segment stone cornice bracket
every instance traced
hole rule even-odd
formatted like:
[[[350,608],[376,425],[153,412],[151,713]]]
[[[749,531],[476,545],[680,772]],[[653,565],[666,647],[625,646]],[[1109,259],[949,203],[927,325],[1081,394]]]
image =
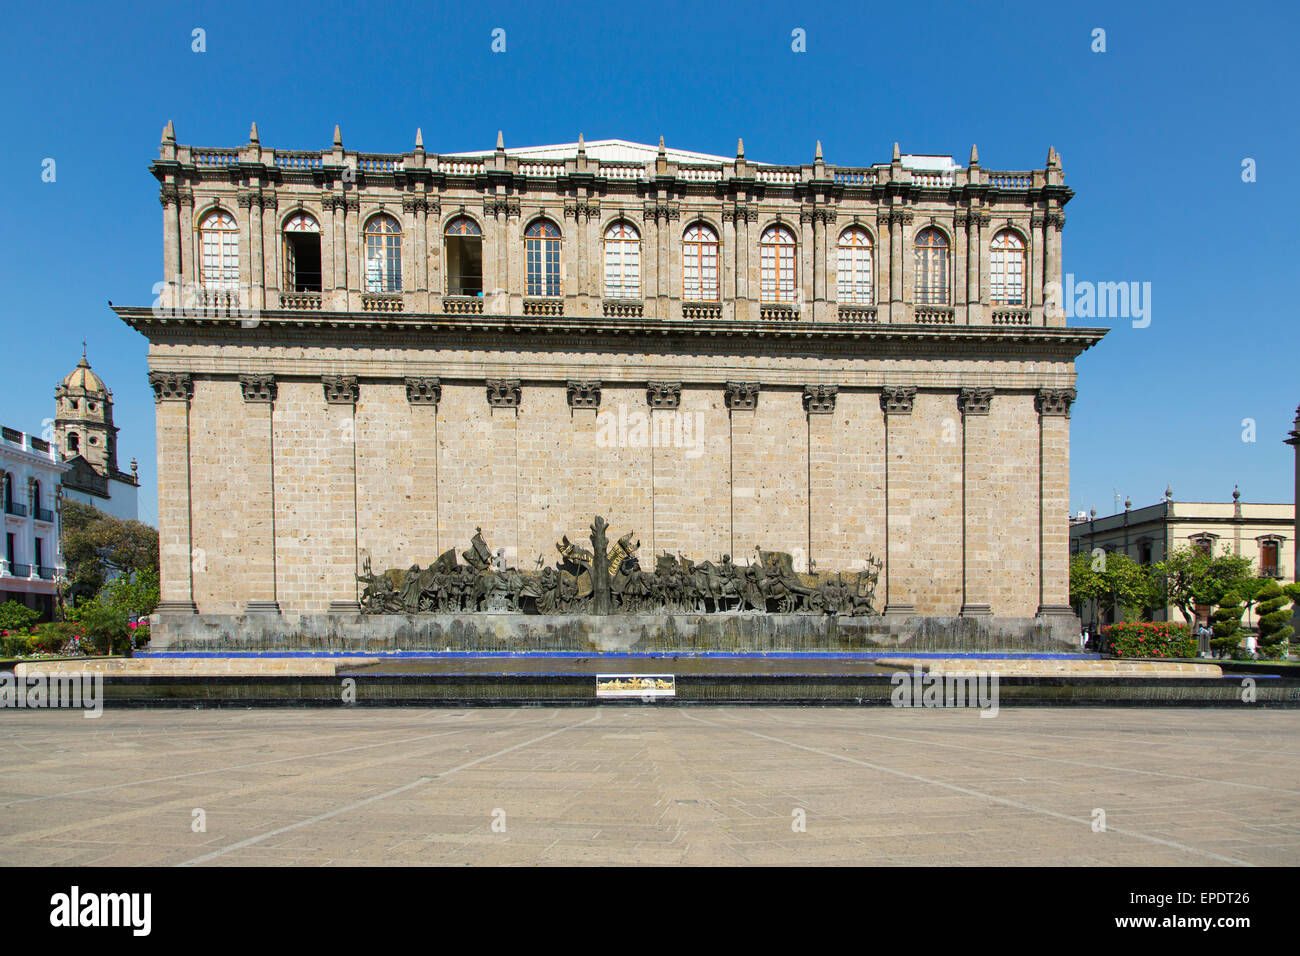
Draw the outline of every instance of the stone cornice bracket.
[[[680,406],[681,390],[682,386],[680,382],[649,382],[647,389],[647,403],[651,409],[675,409]]]
[[[241,374],[239,378],[243,399],[247,403],[274,403],[278,394],[277,382],[272,374]]]
[[[154,391],[156,404],[165,401],[182,401],[189,402],[193,396],[193,378],[189,373],[179,372],[149,371],[147,380]]]
[[[441,391],[440,379],[434,377],[407,377],[405,381],[407,400],[410,405],[431,405],[436,407],[440,403]]]
[[[488,405],[495,408],[516,408],[520,405],[521,395],[521,382],[516,379],[490,379],[486,384]]]
[[[734,411],[739,410],[756,410],[760,385],[756,382],[727,382],[725,386],[724,397],[727,408]]]
[[[960,388],[957,401],[960,412],[964,415],[988,415],[990,411],[992,398],[995,390],[991,388]]]
[[[575,381],[571,380],[566,383],[566,388],[568,404],[571,408],[587,408],[594,409],[599,407],[601,398],[601,381]]]
[[[357,376],[336,376],[328,375],[322,377],[325,399],[328,404],[348,404],[355,405],[359,397],[359,385]]]
[[[832,385],[818,384],[820,385],[805,385],[803,392],[803,406],[807,414],[829,414],[835,411],[838,386]]]
[[[912,414],[914,401],[917,390],[915,386],[885,386],[881,392],[880,401],[882,410],[886,415],[897,414],[908,415]]]
[[[1063,389],[1038,389],[1035,398],[1035,407],[1041,416],[1057,416],[1070,417],[1070,409],[1077,396],[1076,390],[1071,388]]]

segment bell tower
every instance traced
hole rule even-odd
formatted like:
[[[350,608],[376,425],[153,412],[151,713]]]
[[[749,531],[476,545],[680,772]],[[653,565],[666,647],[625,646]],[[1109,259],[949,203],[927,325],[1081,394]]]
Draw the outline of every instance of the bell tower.
[[[65,377],[56,389],[56,416],[54,422],[55,440],[64,460],[80,455],[104,478],[118,475],[117,454],[117,432],[112,415],[113,401],[112,392],[92,370],[87,360],[83,341],[83,356],[76,368]]]

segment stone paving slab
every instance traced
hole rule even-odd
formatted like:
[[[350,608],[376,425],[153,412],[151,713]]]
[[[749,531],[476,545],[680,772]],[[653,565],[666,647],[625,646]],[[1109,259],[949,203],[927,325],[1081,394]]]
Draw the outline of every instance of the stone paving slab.
[[[1243,709],[1002,711],[992,720],[961,710],[721,707],[704,711],[638,706],[475,710],[107,711],[97,720],[62,711],[2,711],[0,742],[0,865],[408,865],[724,864],[1173,865],[1300,864],[1300,713]],[[205,828],[194,830],[195,809],[203,810]]]

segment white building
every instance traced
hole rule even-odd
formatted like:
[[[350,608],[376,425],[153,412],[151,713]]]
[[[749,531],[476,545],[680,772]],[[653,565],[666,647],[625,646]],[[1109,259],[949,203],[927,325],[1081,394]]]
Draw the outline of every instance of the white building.
[[[44,439],[4,426],[0,431],[0,474],[4,528],[4,550],[0,554],[0,604],[12,599],[40,611],[45,619],[52,617],[56,596],[56,576],[65,573],[58,522],[58,502],[60,479],[69,466],[61,463],[57,449]]]

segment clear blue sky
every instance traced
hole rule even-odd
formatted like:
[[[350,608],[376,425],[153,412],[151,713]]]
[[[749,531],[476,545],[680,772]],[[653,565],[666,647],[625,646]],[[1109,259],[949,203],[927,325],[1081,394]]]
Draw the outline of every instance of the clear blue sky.
[[[157,184],[147,171],[165,121],[173,119],[181,143],[239,146],[256,119],[265,146],[324,149],[337,122],[348,147],[377,152],[409,150],[418,125],[431,153],[491,148],[500,127],[509,146],[616,137],[729,155],[742,135],[750,159],[779,163],[808,162],[820,138],[828,162],[855,166],[887,161],[895,139],[909,152],[950,154],[964,164],[975,141],[985,168],[1041,168],[1049,145],[1056,145],[1077,198],[1067,207],[1064,266],[1080,280],[1151,282],[1151,325],[1076,319],[1075,324],[1111,324],[1115,331],[1078,362],[1080,396],[1073,414],[1072,509],[1110,512],[1114,491],[1148,505],[1171,483],[1180,500],[1227,500],[1236,482],[1247,501],[1291,501],[1293,458],[1283,439],[1299,400],[1296,302],[1297,4],[968,2],[912,4],[818,3],[247,3],[206,1],[122,5],[48,2],[8,6],[0,39],[3,220],[0,236],[0,311],[4,324],[2,422],[35,433],[52,413],[54,384],[76,364],[85,337],[92,363],[115,391],[121,465],[137,456],[145,482],[141,518],[155,520],[154,405],[146,380],[146,342],[109,312],[105,301],[146,306],[161,272],[162,236]],[[206,29],[207,53],[190,51],[194,27]],[[506,29],[507,53],[489,50],[495,27]],[[1242,183],[1241,162],[1256,159],[1258,182]],[[57,182],[40,181],[45,157],[57,161]],[[806,30],[807,53],[791,52],[794,28]],[[1090,51],[1096,27],[1106,29],[1107,53]],[[1255,420],[1257,441],[1242,442],[1242,419]]]

